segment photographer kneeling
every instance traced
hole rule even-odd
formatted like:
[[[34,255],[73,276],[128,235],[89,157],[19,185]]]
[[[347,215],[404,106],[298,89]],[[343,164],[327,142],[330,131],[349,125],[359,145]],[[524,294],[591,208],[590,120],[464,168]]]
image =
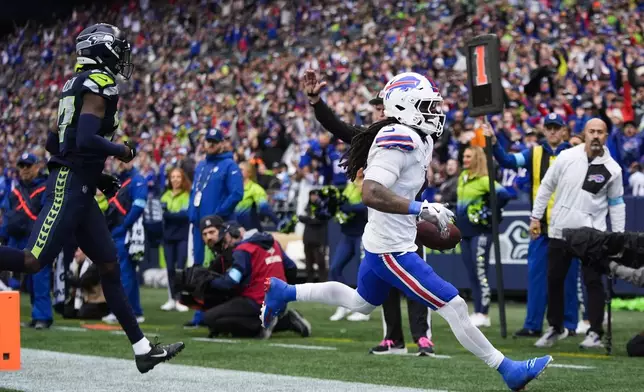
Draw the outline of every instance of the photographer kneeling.
[[[310,323],[294,310],[287,311],[272,331],[264,330],[261,325],[260,315],[261,305],[264,299],[264,283],[267,278],[274,277],[291,281],[295,278],[297,270],[295,263],[284,254],[280,246],[271,235],[254,230],[246,231],[237,222],[228,222],[220,226],[202,225],[202,234],[206,245],[219,257],[232,258],[232,264],[224,274],[211,273],[211,279],[198,285],[201,286],[204,298],[212,298],[204,303],[204,322],[209,328],[211,337],[223,334],[229,334],[235,337],[257,337],[268,338],[273,332],[286,331],[294,331],[305,337],[309,336],[311,331]],[[212,301],[213,296],[221,297],[224,301]]]

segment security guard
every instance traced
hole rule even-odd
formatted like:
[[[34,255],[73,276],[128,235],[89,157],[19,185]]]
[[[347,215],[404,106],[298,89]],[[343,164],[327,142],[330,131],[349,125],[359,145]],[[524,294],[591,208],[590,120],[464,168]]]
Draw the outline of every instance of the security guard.
[[[190,196],[190,203],[188,211],[189,220],[192,225],[193,260],[195,265],[203,265],[206,260],[206,249],[199,230],[199,223],[202,218],[209,215],[217,215],[226,220],[234,219],[236,206],[242,199],[244,192],[243,180],[240,169],[233,159],[233,153],[228,151],[222,131],[213,128],[205,135],[204,148],[206,155],[206,159],[198,164],[195,170],[195,175]],[[183,326],[187,328],[193,328],[203,324],[202,320],[203,314],[197,311],[192,320]]]
[[[109,199],[109,205],[105,215],[114,240],[117,247],[123,287],[139,323],[144,322],[143,312],[141,306],[138,280],[136,270],[136,264],[132,259],[126,241],[126,236],[143,213],[147,202],[148,188],[143,177],[133,166],[133,162],[126,163],[119,161],[117,165],[118,176],[122,186],[115,196]],[[117,320],[113,313],[102,319],[108,323],[116,323]]]
[[[531,178],[531,204],[534,200],[541,182],[548,168],[559,154],[572,146],[564,138],[567,134],[564,120],[557,113],[549,113],[544,121],[545,140],[538,145],[514,154],[507,154],[496,141],[496,137],[490,129],[485,130],[487,136],[491,136],[494,145],[493,150],[496,159],[502,167],[517,169],[523,167],[527,169],[527,173]],[[541,222],[542,234],[539,238],[530,240],[528,251],[528,294],[527,313],[523,328],[514,333],[514,337],[540,337],[542,333],[542,326],[547,303],[547,286],[548,264],[547,251],[549,239],[547,235],[547,226],[550,221],[551,210],[554,203],[554,194],[548,204],[547,210]],[[577,284],[579,267],[578,261],[575,260],[566,277],[565,286],[565,312],[564,327],[574,334],[577,328],[578,316]]]
[[[21,249],[25,248],[33,225],[44,203],[47,176],[41,175],[37,157],[30,153],[24,153],[17,162],[19,178],[15,186],[5,198],[1,209],[5,212],[0,234],[0,240],[12,247]],[[32,320],[27,326],[39,329],[49,328],[53,321],[51,293],[51,263],[34,275],[27,276],[28,287],[30,291],[32,307]]]

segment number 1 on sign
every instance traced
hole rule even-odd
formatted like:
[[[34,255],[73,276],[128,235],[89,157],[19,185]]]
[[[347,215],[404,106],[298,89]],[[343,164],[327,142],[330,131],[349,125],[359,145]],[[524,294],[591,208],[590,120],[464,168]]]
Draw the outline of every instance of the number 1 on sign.
[[[485,85],[489,83],[487,74],[486,63],[486,49],[484,45],[480,45],[475,48],[475,52],[476,60],[475,64],[476,66],[476,75],[475,82],[476,86]]]

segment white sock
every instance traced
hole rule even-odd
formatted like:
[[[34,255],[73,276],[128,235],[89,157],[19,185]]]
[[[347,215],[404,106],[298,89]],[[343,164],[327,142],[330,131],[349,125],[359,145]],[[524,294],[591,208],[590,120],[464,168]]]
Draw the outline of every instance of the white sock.
[[[452,331],[461,345],[483,361],[489,366],[495,369],[499,367],[505,356],[493,346],[478,328],[473,325],[468,314],[467,303],[459,296],[457,296],[437,311],[449,324]]]
[[[315,302],[344,307],[352,311],[364,314],[370,314],[376,307],[370,304],[359,295],[357,291],[348,286],[338,282],[332,281],[320,283],[310,283],[295,285],[296,291],[296,300],[302,302]]]
[[[151,350],[151,346],[149,340],[145,337],[136,343],[132,345],[135,355],[142,355],[146,354]]]

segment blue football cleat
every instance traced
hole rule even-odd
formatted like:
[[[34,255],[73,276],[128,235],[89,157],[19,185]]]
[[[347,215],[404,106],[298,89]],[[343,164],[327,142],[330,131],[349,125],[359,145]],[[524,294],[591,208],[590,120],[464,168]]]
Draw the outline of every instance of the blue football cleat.
[[[525,361],[512,361],[507,358],[503,360],[508,362],[502,365],[503,370],[502,376],[508,387],[513,391],[522,391],[529,382],[539,377],[553,360],[552,356],[548,355],[543,357],[535,358]]]
[[[268,330],[272,330],[277,322],[280,314],[284,312],[289,301],[289,296],[294,298],[294,287],[290,286],[285,282],[279,279],[272,277],[265,280],[265,297],[262,305],[260,318],[262,322],[262,326]]]

